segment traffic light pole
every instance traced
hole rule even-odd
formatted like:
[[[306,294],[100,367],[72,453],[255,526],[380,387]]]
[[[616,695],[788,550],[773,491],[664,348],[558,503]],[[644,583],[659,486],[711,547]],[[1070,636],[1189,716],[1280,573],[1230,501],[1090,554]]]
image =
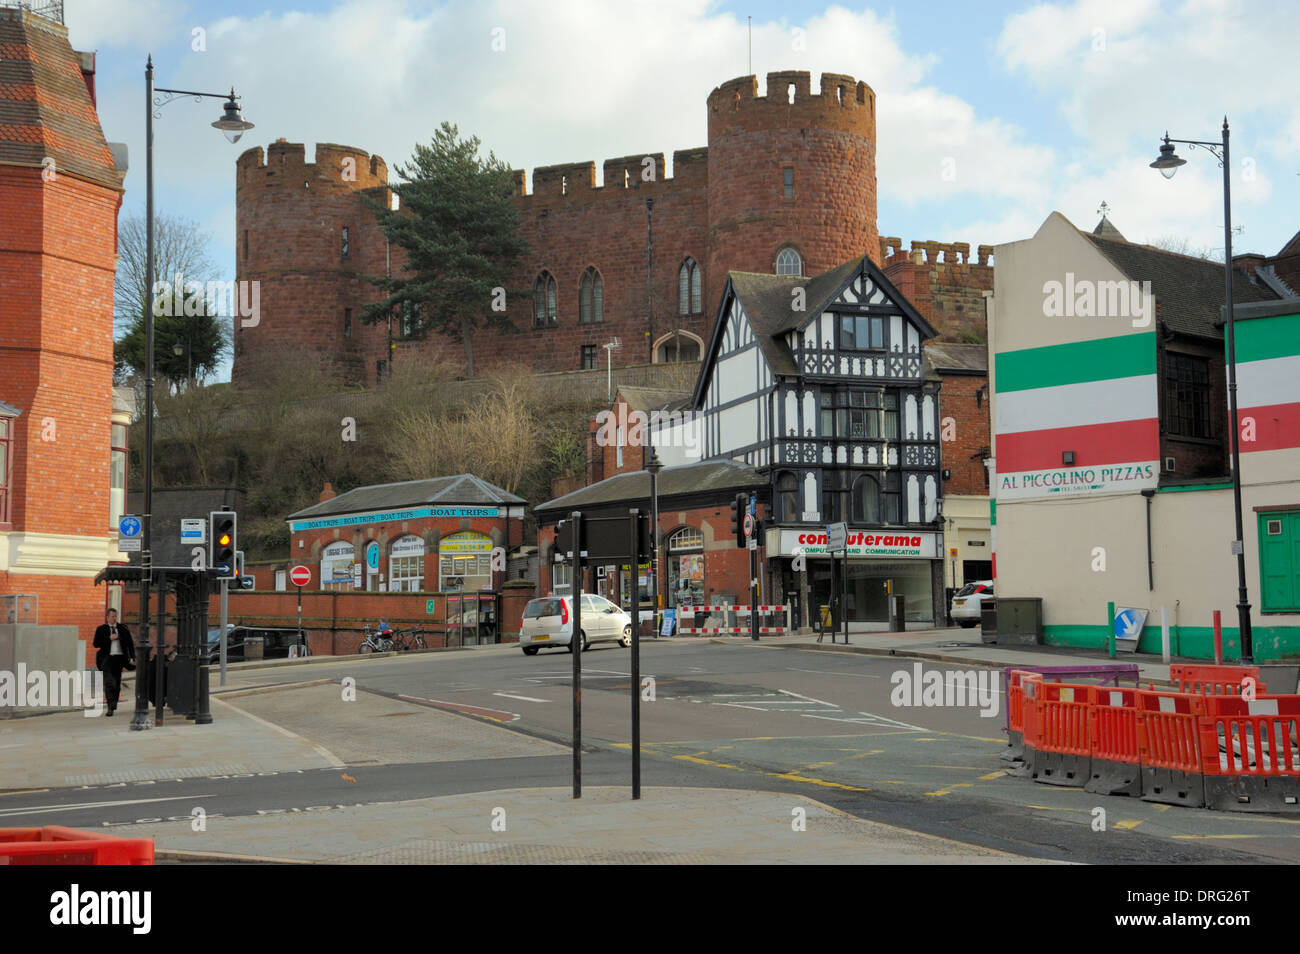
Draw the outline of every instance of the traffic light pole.
[[[583,573],[581,513],[576,511],[570,514],[572,530],[573,555],[571,565],[571,589],[573,609],[573,619],[571,641],[573,702],[572,721],[573,799],[581,798],[581,655],[582,643],[581,614]]]
[[[227,681],[227,632],[228,608],[227,604],[228,588],[228,581],[222,578],[221,582],[220,605],[220,637],[219,641],[220,653],[220,684],[224,687]],[[205,642],[204,653],[206,659],[206,640]]]

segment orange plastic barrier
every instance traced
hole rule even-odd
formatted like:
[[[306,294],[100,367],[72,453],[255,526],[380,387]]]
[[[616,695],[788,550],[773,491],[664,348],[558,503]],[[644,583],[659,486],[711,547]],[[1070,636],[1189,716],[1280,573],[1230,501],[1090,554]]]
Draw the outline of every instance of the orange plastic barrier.
[[[1182,693],[1138,690],[1136,694],[1138,742],[1142,776],[1142,800],[1196,807],[1204,806],[1204,789],[1200,754],[1198,717],[1205,713],[1207,697]]]
[[[1034,780],[1050,784],[1078,787],[1085,785],[1089,775],[1090,744],[1089,737],[1089,716],[1095,686],[1043,682],[1038,686],[1036,694],[1036,732],[1033,744],[1035,756],[1030,767],[1030,775]]]
[[[1240,811],[1295,811],[1300,804],[1300,696],[1260,696],[1253,700],[1236,697],[1207,697],[1207,713],[1200,720],[1200,744],[1207,802],[1208,807]]]
[[[102,833],[83,831],[61,826],[48,826],[41,828],[0,829],[0,864],[19,865],[145,865],[154,863],[154,844],[152,839],[128,839]]]
[[[1258,666],[1234,665],[1207,665],[1171,664],[1170,669],[1170,678],[1179,685],[1179,692],[1192,693],[1208,696],[1241,695],[1243,691],[1243,680],[1249,678],[1254,680],[1254,690],[1256,694],[1265,692],[1265,686],[1259,675]]]
[[[1094,687],[1090,717],[1091,762],[1089,780],[1084,786],[1086,791],[1102,794],[1120,794],[1136,796],[1141,795],[1140,755],[1138,736],[1136,689],[1101,687]]]

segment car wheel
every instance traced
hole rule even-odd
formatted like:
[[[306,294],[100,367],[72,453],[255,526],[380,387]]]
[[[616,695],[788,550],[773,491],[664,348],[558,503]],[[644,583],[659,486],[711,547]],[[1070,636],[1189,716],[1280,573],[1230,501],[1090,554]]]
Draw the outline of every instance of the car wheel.
[[[974,620],[956,620],[962,628],[971,628],[977,625],[978,621]]]
[[[522,648],[523,653],[528,656],[535,656],[538,652],[538,647],[534,646],[527,646]]]
[[[622,647],[627,648],[631,647],[631,628],[630,625],[623,628],[623,635],[619,642]]]

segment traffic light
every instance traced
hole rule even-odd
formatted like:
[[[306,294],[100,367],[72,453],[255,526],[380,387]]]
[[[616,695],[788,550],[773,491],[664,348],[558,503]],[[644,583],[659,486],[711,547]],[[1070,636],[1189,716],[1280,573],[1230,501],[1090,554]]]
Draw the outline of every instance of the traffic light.
[[[237,541],[237,514],[232,511],[212,511],[209,516],[209,567],[218,571],[216,575],[217,579],[238,580],[238,570],[236,563]]]
[[[744,520],[748,505],[748,496],[740,492],[731,503],[731,527],[737,546],[743,548],[748,545],[744,531]]]

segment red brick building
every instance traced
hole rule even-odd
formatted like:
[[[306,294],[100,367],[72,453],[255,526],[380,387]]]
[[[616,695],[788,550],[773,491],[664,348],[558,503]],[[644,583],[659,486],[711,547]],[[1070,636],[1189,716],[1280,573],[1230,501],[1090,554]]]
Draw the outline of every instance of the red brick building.
[[[708,147],[674,152],[671,177],[662,153],[635,154],[603,162],[603,184],[597,185],[595,160],[533,169],[530,192],[523,169],[515,172],[521,235],[533,249],[508,286],[534,292],[508,299],[508,314],[520,334],[481,331],[474,337],[475,355],[551,371],[598,366],[603,345],[617,337],[622,344],[613,359],[620,364],[699,358],[713,324],[712,310],[729,270],[813,275],[863,253],[879,260],[882,250],[876,227],[875,94],[866,84],[840,74],[824,74],[815,93],[808,72],[769,72],[766,96],[758,96],[758,78],[748,75],[722,84],[708,96]],[[237,278],[261,283],[261,321],[237,332],[234,380],[261,373],[258,356],[274,356],[281,347],[309,348],[338,365],[345,378],[371,384],[389,367],[389,327],[361,325],[361,308],[378,297],[364,277],[400,271],[403,261],[374,222],[366,200],[390,204],[385,160],[350,147],[318,143],[314,163],[307,163],[304,145],[281,141],[247,151],[237,160]],[[392,361],[415,360],[432,342],[404,339],[400,316],[393,327]]]
[[[41,625],[72,625],[86,638],[102,620],[107,591],[94,587],[93,576],[109,562],[122,559],[116,548],[116,516],[121,514],[125,484],[125,425],[131,417],[127,406],[115,410],[113,385],[113,288],[123,173],[103,135],[95,108],[94,55],[72,50],[63,25],[23,10],[0,9],[0,213],[0,595],[36,594]]]

